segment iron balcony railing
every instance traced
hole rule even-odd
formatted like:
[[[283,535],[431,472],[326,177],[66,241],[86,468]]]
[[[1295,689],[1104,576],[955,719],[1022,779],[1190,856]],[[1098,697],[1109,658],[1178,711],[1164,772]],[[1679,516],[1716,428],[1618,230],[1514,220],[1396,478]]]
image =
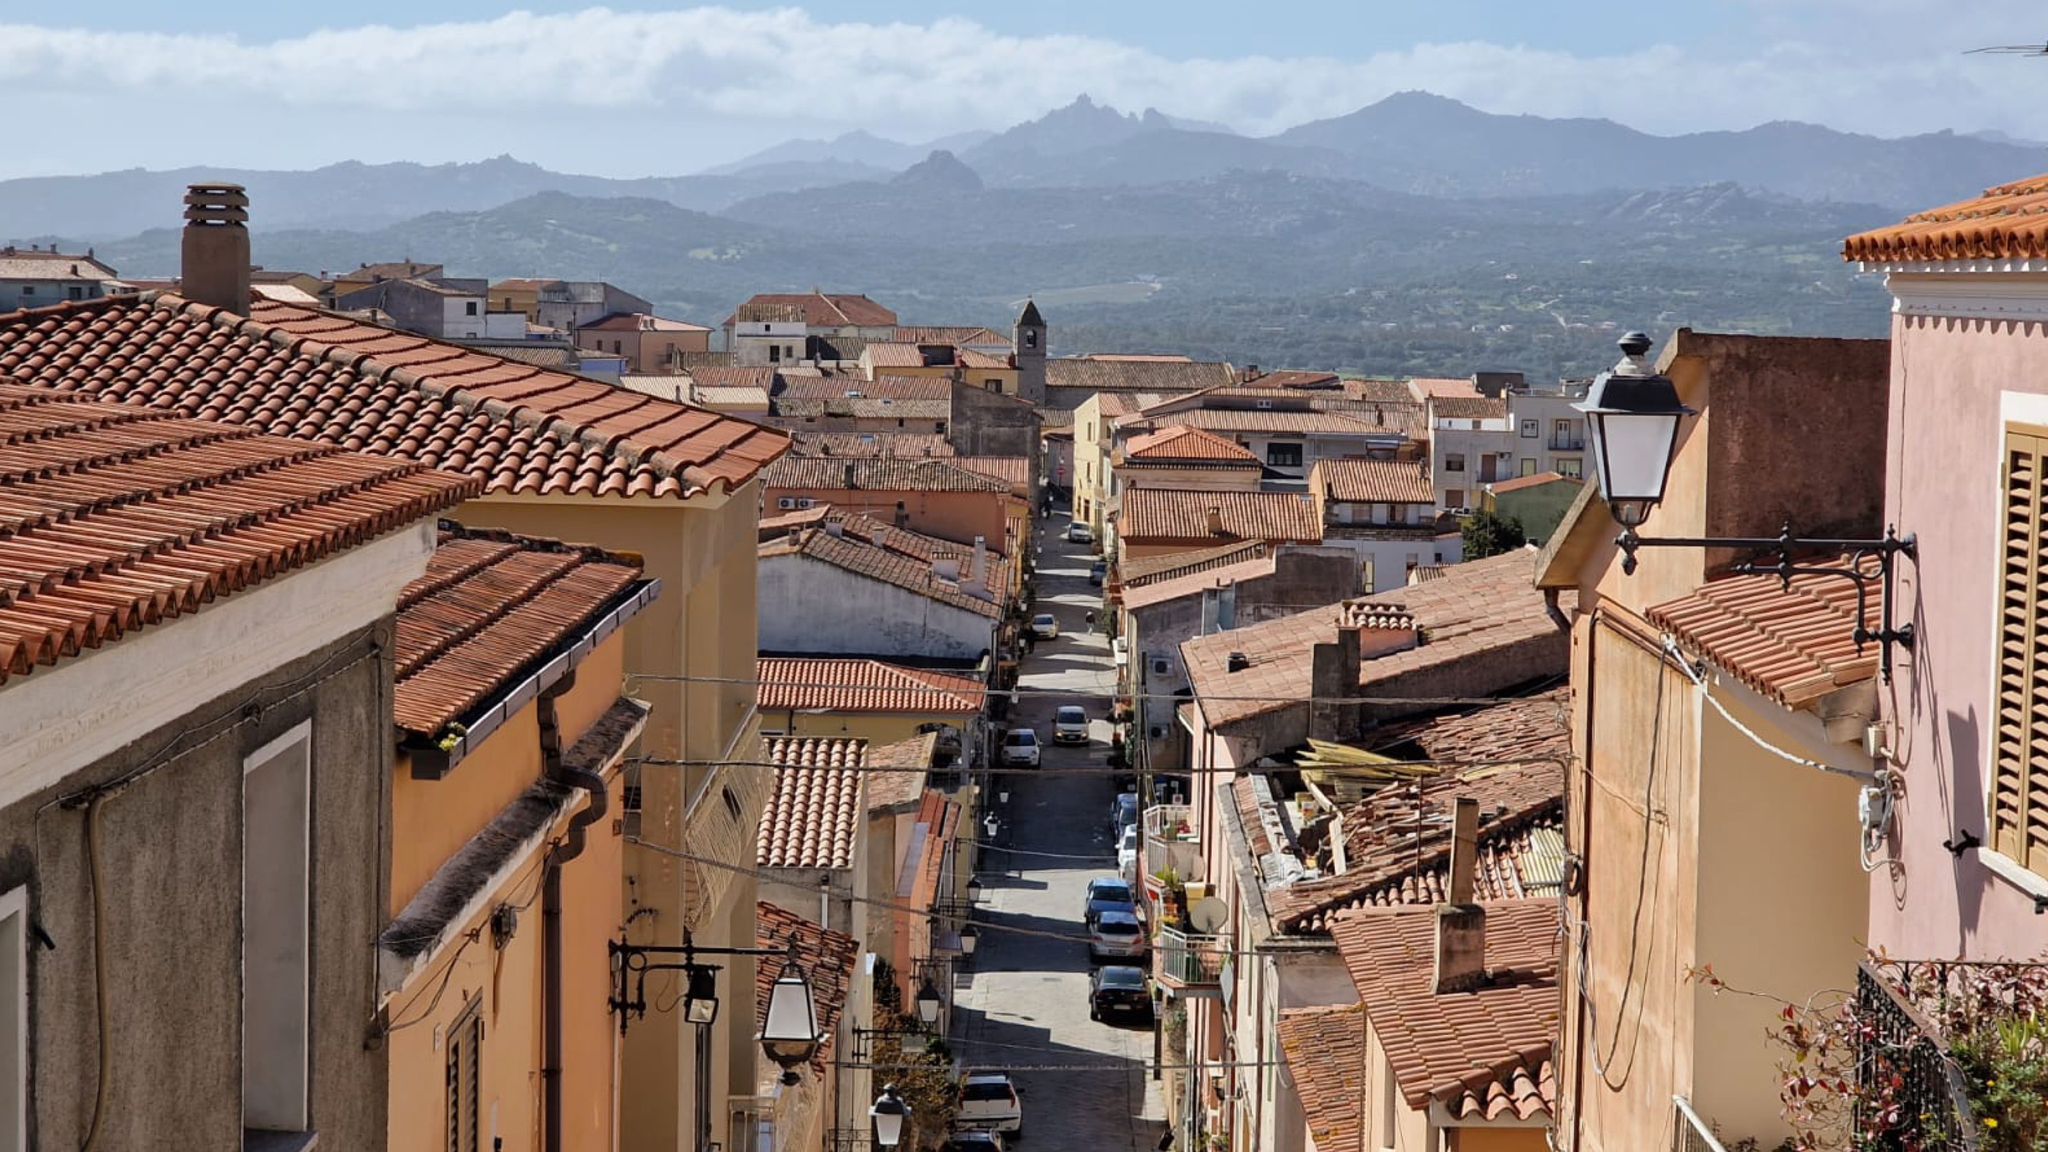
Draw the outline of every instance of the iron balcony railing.
[[[1866,1105],[1873,1099],[1875,1085],[1892,1084],[1897,1107],[1885,1109],[1888,1121],[1880,1128],[1876,1118],[1858,1113],[1855,1126],[1874,1148],[1916,1149],[1922,1152],[1976,1152],[1977,1132],[1961,1072],[1949,1056],[1939,1030],[1917,1001],[1923,999],[1935,1010],[1957,989],[1957,977],[1969,968],[1996,966],[1944,961],[1886,961],[1859,964],[1856,1012],[1863,1025],[1857,1055],[1858,1098]]]
[[[1582,435],[1563,436],[1552,435],[1547,446],[1550,451],[1583,451],[1585,447],[1585,442]]]
[[[1183,933],[1175,927],[1164,926],[1159,929],[1153,950],[1156,981],[1175,990],[1213,988],[1219,986],[1225,951],[1218,936]]]
[[[1673,1152],[1727,1152],[1726,1148],[1715,1136],[1708,1125],[1694,1110],[1685,1096],[1675,1096],[1674,1101],[1674,1127]]]
[[[1189,824],[1191,809],[1186,805],[1156,805],[1146,809],[1143,818],[1143,876],[1149,888],[1158,889],[1157,879],[1169,870],[1183,883],[1202,874],[1200,845],[1191,832],[1183,835],[1179,829]]]

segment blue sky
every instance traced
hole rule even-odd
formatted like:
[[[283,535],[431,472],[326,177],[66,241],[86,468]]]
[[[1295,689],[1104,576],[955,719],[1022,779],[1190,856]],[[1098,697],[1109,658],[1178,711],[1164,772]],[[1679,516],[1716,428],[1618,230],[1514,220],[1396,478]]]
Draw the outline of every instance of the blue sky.
[[[857,127],[908,141],[1032,118],[1082,92],[1127,111],[1149,106],[1259,134],[1345,112],[1402,89],[1430,89],[1498,113],[1606,116],[1655,133],[1734,128],[1792,118],[1881,135],[1983,128],[2048,139],[2048,60],[1963,55],[1964,48],[2048,36],[2012,0],[1716,0],[1648,5],[1607,0],[1303,0],[1285,3],[1129,0],[813,0],[808,4],[695,7],[630,0],[609,4],[358,1],[346,6],[98,0],[91,4],[0,7],[0,76],[14,121],[53,129],[12,138],[0,177],[188,164],[302,168],[343,159],[447,161],[508,153],[561,169],[611,175],[677,174],[725,161],[792,136],[829,136]]]

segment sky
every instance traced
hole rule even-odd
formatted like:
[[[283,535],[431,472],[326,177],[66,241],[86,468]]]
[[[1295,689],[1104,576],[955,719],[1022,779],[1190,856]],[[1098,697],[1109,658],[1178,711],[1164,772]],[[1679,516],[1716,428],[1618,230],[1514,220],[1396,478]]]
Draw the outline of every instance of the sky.
[[[2048,140],[2048,58],[1966,54],[1972,47],[2048,40],[2048,21],[2012,0],[1635,0],[1295,0],[1251,5],[1239,0],[814,0],[801,6],[529,3],[516,8],[470,0],[359,0],[347,5],[97,0],[78,5],[0,5],[0,89],[8,92],[9,147],[0,156],[0,178],[195,165],[301,169],[344,160],[445,162],[509,154],[560,170],[611,176],[675,175],[726,162],[786,139],[863,129],[906,142],[1026,121],[1083,93],[1125,111],[1149,107],[1259,135],[1354,110],[1394,92],[1421,88],[1497,113],[1606,117],[1657,134],[1743,128],[1773,120],[1799,120],[1888,137],[1953,128]]]

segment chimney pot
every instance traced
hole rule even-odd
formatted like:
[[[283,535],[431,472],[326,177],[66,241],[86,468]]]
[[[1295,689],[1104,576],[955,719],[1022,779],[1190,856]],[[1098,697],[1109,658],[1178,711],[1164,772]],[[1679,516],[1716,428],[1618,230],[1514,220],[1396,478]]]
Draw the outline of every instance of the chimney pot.
[[[1226,664],[1227,672],[1234,673],[1242,671],[1249,668],[1251,663],[1246,653],[1233,651],[1228,654]]]
[[[1206,526],[1208,534],[1212,536],[1222,535],[1224,531],[1220,506],[1212,505],[1206,509]]]
[[[1456,799],[1453,817],[1453,843],[1446,903],[1436,909],[1435,991],[1440,994],[1470,990],[1485,980],[1485,910],[1473,901],[1477,853],[1478,801],[1467,796]]]
[[[250,311],[250,243],[246,226],[249,202],[244,187],[233,184],[196,184],[188,186],[182,241],[180,287],[184,295],[195,302],[246,316]]]

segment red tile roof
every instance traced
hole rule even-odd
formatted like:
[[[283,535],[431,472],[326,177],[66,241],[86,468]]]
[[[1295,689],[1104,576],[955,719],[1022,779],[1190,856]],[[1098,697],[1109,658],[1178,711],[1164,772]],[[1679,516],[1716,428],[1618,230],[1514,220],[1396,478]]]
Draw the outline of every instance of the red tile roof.
[[[1201,572],[1230,566],[1270,554],[1273,546],[1262,540],[1229,543],[1213,548],[1172,553],[1158,556],[1121,561],[1118,566],[1118,581],[1126,589],[1138,588],[1159,582],[1178,579]]]
[[[764,761],[777,765],[774,789],[765,808],[757,839],[757,865],[761,867],[838,869],[852,867],[859,824],[865,817],[862,797],[867,741],[859,739],[771,737],[762,739]]]
[[[609,609],[632,597],[641,585],[641,562],[595,549],[494,531],[445,527],[426,572],[401,593],[394,646],[394,720],[400,729],[429,739],[507,690],[573,641]]]
[[[169,413],[0,381],[0,682],[112,642],[129,632],[197,611],[210,602],[276,578],[453,506],[479,491],[476,481],[403,462],[255,432],[245,427],[175,418]]]
[[[898,326],[893,336],[894,342],[916,344],[981,345],[985,346],[1010,345],[1012,339],[985,327],[951,326]]]
[[[812,992],[814,1016],[822,1041],[809,1064],[812,1074],[823,1077],[831,1064],[833,1041],[851,989],[862,951],[861,943],[850,935],[824,928],[780,907],[764,901],[757,904],[755,947],[786,952],[793,941]],[[783,973],[785,961],[765,956],[756,961],[756,1028],[764,1027],[774,984]]]
[[[951,459],[952,465],[986,478],[999,481],[1007,485],[1015,495],[1027,495],[1032,479],[1030,458],[1022,456],[983,456],[958,456]]]
[[[1010,484],[964,469],[953,461],[807,457],[788,456],[769,466],[763,476],[763,487],[769,490],[802,489],[838,489],[910,492],[1010,492]]]
[[[1504,398],[1449,396],[1433,396],[1429,405],[1431,413],[1436,418],[1470,419],[1504,419],[1507,414],[1507,405]]]
[[[1148,583],[1135,588],[1126,588],[1122,596],[1122,605],[1128,610],[1137,610],[1174,600],[1202,594],[1212,589],[1227,587],[1241,582],[1271,577],[1277,569],[1277,557],[1269,555],[1177,577]]]
[[[874,457],[899,459],[956,458],[956,450],[944,435],[928,433],[828,433],[797,431],[794,435],[794,454],[802,456],[837,457]]]
[[[986,688],[982,680],[860,658],[795,657],[759,659],[757,697],[761,711],[804,711],[857,713],[978,714],[986,703]]]
[[[1317,1152],[1363,1152],[1363,1117],[1367,1078],[1366,1018],[1362,1004],[1282,1010],[1278,1020],[1277,1035],[1282,1057],[1294,1081],[1305,1119]]]
[[[976,596],[963,591],[958,582],[941,579],[930,562],[915,559],[888,548],[816,528],[800,530],[782,538],[760,544],[757,555],[762,560],[795,555],[826,563],[852,574],[887,583],[948,605],[997,620],[1004,610],[995,599]],[[1002,593],[992,588],[994,596]]]
[[[887,398],[898,401],[915,400],[950,400],[952,384],[948,379],[937,377],[891,375],[886,374],[872,380],[864,380],[856,376],[784,376],[776,391],[776,397],[784,399],[828,400],[861,397],[875,399]]]
[[[1241,445],[1204,430],[1180,425],[1176,425],[1131,438],[1123,447],[1126,461],[1143,464],[1194,462],[1225,465],[1239,464],[1256,467],[1259,463],[1257,455]]]
[[[1136,545],[1185,543],[1196,546],[1217,544],[1231,539],[1320,544],[1324,528],[1313,503],[1303,494],[1283,492],[1229,492],[1157,488],[1138,488],[1125,491],[1118,515],[1118,536],[1124,543]],[[1211,509],[1218,510],[1220,531],[1212,531],[1208,515]]]
[[[1854,235],[1843,243],[1844,260],[1882,264],[2024,259],[2048,257],[2048,174],[1990,188],[1982,196],[1914,214],[1901,223]]]
[[[640,313],[610,313],[600,318],[580,325],[578,331],[611,331],[620,332],[645,331],[710,332],[709,328],[691,323]]]
[[[1476,383],[1470,378],[1438,378],[1416,377],[1408,379],[1407,384],[1411,397],[1417,398],[1436,397],[1480,397]]]
[[[898,324],[898,317],[893,311],[861,295],[814,292],[797,294],[757,294],[742,305],[742,309],[789,308],[810,327],[832,328],[849,326],[860,327],[892,327]]]
[[[318,310],[259,300],[246,318],[165,293],[72,303],[0,316],[0,375],[310,440],[477,476],[491,493],[676,497],[742,485],[788,448],[785,434],[759,425],[457,345],[363,323]]]
[[[1381,459],[1345,458],[1320,460],[1312,469],[1311,487],[1322,486],[1327,501],[1345,503],[1434,504],[1435,496],[1426,461],[1402,461]]]
[[[1389,405],[1382,412],[1243,408],[1197,408],[1141,419],[1141,423],[1155,419],[1220,432],[1271,433],[1355,437],[1415,437],[1420,431],[1419,411],[1410,405],[1399,408]],[[1120,428],[1132,426],[1126,421],[1119,421]]]
[[[1403,1099],[1414,1109],[1438,1102],[1462,1117],[1532,1120],[1548,1117],[1555,1094],[1549,1062],[1559,1016],[1557,904],[1553,900],[1485,903],[1485,982],[1473,991],[1439,994],[1434,989],[1436,910],[1431,907],[1362,909],[1337,916],[1332,931],[1374,1031],[1385,1050]]]
[[[869,747],[866,756],[867,773],[864,780],[865,803],[870,811],[913,805],[921,801],[937,751],[938,732],[931,732],[894,743]]]
[[[1870,678],[1877,672],[1878,648],[1872,643],[1858,648],[1853,637],[1858,623],[1856,585],[1844,577],[1795,575],[1787,592],[1776,575],[1726,576],[1710,581],[1693,594],[1649,609],[1648,618],[1754,689],[1792,709]],[[1845,568],[1848,562],[1839,560],[1815,566]],[[1877,563],[1866,561],[1864,571],[1875,576]]]
[[[1337,389],[1343,382],[1337,373],[1324,371],[1279,370],[1253,375],[1247,374],[1241,382],[1243,386],[1259,388],[1314,389]]]
[[[1052,358],[1046,362],[1046,381],[1048,388],[1069,389],[1079,392],[1154,392],[1168,394],[1186,393],[1213,386],[1235,384],[1237,374],[1230,364],[1218,362],[1194,362],[1182,359]]]

